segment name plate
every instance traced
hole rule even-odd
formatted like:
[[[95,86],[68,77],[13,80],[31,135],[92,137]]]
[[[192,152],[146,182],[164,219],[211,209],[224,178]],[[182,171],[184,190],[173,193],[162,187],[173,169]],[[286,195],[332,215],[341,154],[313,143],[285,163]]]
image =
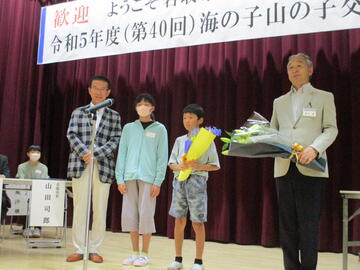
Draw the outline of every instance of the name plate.
[[[65,187],[65,181],[43,180],[37,180],[32,182],[32,193],[30,207],[30,219],[29,226],[42,226],[40,227],[49,226],[63,226],[64,220]]]
[[[30,186],[28,185],[9,184],[5,186],[6,190],[7,188],[6,193],[10,199],[11,203],[11,207],[8,210],[7,215],[10,216],[26,216],[28,213],[28,202],[30,198]]]

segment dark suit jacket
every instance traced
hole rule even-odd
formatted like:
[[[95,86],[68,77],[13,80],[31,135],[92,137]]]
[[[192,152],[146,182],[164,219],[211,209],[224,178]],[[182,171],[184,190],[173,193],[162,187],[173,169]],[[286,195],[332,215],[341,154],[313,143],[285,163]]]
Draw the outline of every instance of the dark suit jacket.
[[[0,174],[2,174],[6,176],[8,178],[10,178],[10,171],[8,165],[8,158],[6,156],[2,155],[0,155]]]
[[[2,194],[2,203],[1,208],[2,206],[1,217],[1,221],[2,223],[4,219],[7,211],[11,206],[11,202],[5,191],[3,191]],[[10,177],[10,171],[8,165],[8,159],[6,156],[2,155],[0,155],[0,174],[6,175],[4,176],[8,178]]]

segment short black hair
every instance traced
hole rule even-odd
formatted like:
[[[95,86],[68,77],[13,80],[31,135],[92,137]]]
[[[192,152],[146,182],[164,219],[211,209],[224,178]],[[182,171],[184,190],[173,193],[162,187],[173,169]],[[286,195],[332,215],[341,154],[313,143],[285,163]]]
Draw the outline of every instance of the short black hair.
[[[107,83],[107,89],[111,89],[111,85],[110,80],[106,77],[102,75],[97,75],[93,76],[89,81],[89,85],[87,86],[91,88],[92,82],[95,80],[102,81]]]
[[[196,115],[199,119],[202,118],[204,118],[205,114],[205,112],[203,108],[200,105],[196,104],[188,104],[183,110],[183,114],[188,113],[192,113]]]
[[[143,100],[146,102],[150,103],[152,106],[156,106],[156,103],[154,97],[148,93],[143,93],[139,95],[135,98],[135,106]]]
[[[41,152],[41,147],[38,145],[30,145],[27,152],[33,151],[37,151]]]

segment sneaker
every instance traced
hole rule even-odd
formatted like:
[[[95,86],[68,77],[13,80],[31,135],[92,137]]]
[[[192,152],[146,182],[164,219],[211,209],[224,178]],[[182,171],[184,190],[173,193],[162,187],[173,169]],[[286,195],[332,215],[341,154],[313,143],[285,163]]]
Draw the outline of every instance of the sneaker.
[[[139,255],[132,255],[127,258],[123,260],[123,265],[133,265],[135,261],[139,258]]]
[[[201,264],[202,265],[198,264],[193,264],[190,269],[191,270],[204,270],[205,269],[203,265]]]
[[[32,237],[35,238],[40,238],[41,236],[41,230],[39,228],[35,228],[30,232],[32,233]]]
[[[31,238],[32,236],[32,232],[31,228],[27,228],[23,230],[23,236],[27,238]]]
[[[173,262],[169,265],[167,269],[170,270],[178,270],[183,268],[183,264],[179,262],[175,261]]]
[[[146,256],[140,255],[142,256],[140,256],[134,261],[133,265],[138,267],[145,266],[150,262],[148,261],[150,261],[148,257]]]

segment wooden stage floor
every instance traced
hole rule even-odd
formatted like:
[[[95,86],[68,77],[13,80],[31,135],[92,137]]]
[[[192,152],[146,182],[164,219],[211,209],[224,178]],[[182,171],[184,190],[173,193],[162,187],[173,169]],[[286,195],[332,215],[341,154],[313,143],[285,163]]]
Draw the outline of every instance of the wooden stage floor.
[[[3,226],[3,238],[0,243],[0,270],[7,270],[15,269],[24,270],[78,270],[83,269],[83,262],[66,263],[65,257],[74,251],[71,241],[71,228],[67,232],[68,236],[66,248],[28,248],[23,236],[10,234],[8,226]],[[204,264],[206,270],[282,270],[282,254],[280,248],[266,248],[259,246],[247,246],[232,244],[223,244],[211,242],[206,242],[205,249]],[[88,261],[88,270],[130,270],[134,269],[155,270],[166,270],[168,265],[174,257],[174,243],[172,239],[154,236],[151,243],[150,254],[151,263],[145,267],[139,268],[131,266],[122,266],[121,261],[130,254],[130,244],[129,235],[124,233],[115,233],[107,232],[105,241],[101,250],[104,257],[104,263],[98,264]],[[319,257],[318,270],[342,270],[342,254],[334,253],[319,253]],[[184,240],[184,269],[189,269],[193,261],[194,251],[194,241],[190,240]],[[360,264],[356,255],[349,255],[349,265],[348,270],[360,269]],[[46,235],[50,236],[51,232],[45,231]]]

